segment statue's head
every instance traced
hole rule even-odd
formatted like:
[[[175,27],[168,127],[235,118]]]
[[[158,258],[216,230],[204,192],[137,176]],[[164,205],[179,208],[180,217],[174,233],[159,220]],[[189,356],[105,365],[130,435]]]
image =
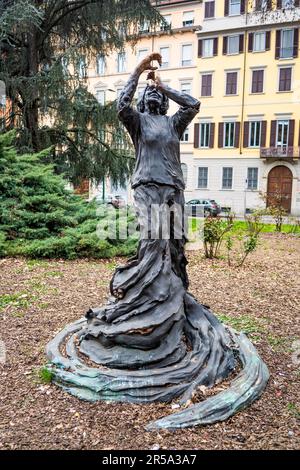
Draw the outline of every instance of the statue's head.
[[[143,113],[152,108],[158,108],[159,114],[164,115],[167,113],[169,106],[169,100],[167,96],[160,91],[153,85],[147,85],[142,95],[137,104],[137,109],[138,107],[139,112]]]

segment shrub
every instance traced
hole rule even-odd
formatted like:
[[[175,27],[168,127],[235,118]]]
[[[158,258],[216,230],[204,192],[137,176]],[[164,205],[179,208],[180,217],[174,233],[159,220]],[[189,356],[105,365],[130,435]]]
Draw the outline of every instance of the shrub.
[[[204,222],[204,249],[206,258],[212,259],[218,256],[222,241],[226,233],[230,231],[233,223],[231,219],[225,221],[218,217],[207,217]]]
[[[120,228],[117,224],[116,234],[110,235],[110,229],[117,215],[118,222],[122,227],[127,221],[127,213],[120,213],[113,208],[109,209],[105,207],[100,211],[96,203],[88,203],[72,192],[66,189],[66,181],[60,176],[55,174],[53,166],[45,163],[45,159],[49,152],[44,151],[34,155],[18,155],[12,145],[15,133],[11,132],[0,136],[0,256],[24,256],[32,258],[58,258],[73,259],[77,257],[91,257],[98,258],[132,254],[136,251],[137,240],[134,235],[122,241],[118,236]],[[133,215],[129,214],[128,220],[132,221]],[[101,230],[97,232],[100,224]]]

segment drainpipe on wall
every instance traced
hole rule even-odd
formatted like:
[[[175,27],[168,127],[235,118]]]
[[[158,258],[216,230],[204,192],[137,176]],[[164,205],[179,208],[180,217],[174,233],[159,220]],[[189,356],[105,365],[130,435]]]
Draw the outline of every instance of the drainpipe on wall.
[[[242,99],[241,119],[240,134],[240,145],[239,152],[241,156],[243,153],[243,145],[244,123],[245,101],[245,94],[246,66],[247,61],[248,41],[248,31],[249,30],[245,29],[244,51],[244,61],[243,68],[244,66],[243,74],[243,78]],[[248,1],[246,0],[245,4],[246,10],[245,15],[246,13],[246,25],[247,27],[248,17]]]

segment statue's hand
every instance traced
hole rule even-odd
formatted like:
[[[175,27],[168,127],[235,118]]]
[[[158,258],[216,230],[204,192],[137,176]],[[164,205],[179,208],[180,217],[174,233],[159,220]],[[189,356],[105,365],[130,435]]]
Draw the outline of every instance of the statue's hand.
[[[138,66],[138,69],[141,73],[148,70],[151,71],[157,70],[158,67],[154,67],[152,64],[153,61],[157,61],[160,66],[162,62],[162,58],[160,54],[158,53],[151,53],[142,60]]]

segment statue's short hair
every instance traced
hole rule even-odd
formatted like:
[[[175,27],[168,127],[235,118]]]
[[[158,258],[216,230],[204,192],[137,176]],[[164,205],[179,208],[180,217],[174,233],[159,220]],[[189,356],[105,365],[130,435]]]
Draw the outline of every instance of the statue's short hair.
[[[137,104],[137,108],[139,112],[144,113],[146,108],[145,102],[145,98],[147,90],[150,88],[149,85],[147,85],[141,97],[138,101]],[[166,95],[162,93],[162,97],[163,97],[162,103],[160,106],[159,111],[161,115],[165,115],[167,112],[169,108],[169,99]]]

